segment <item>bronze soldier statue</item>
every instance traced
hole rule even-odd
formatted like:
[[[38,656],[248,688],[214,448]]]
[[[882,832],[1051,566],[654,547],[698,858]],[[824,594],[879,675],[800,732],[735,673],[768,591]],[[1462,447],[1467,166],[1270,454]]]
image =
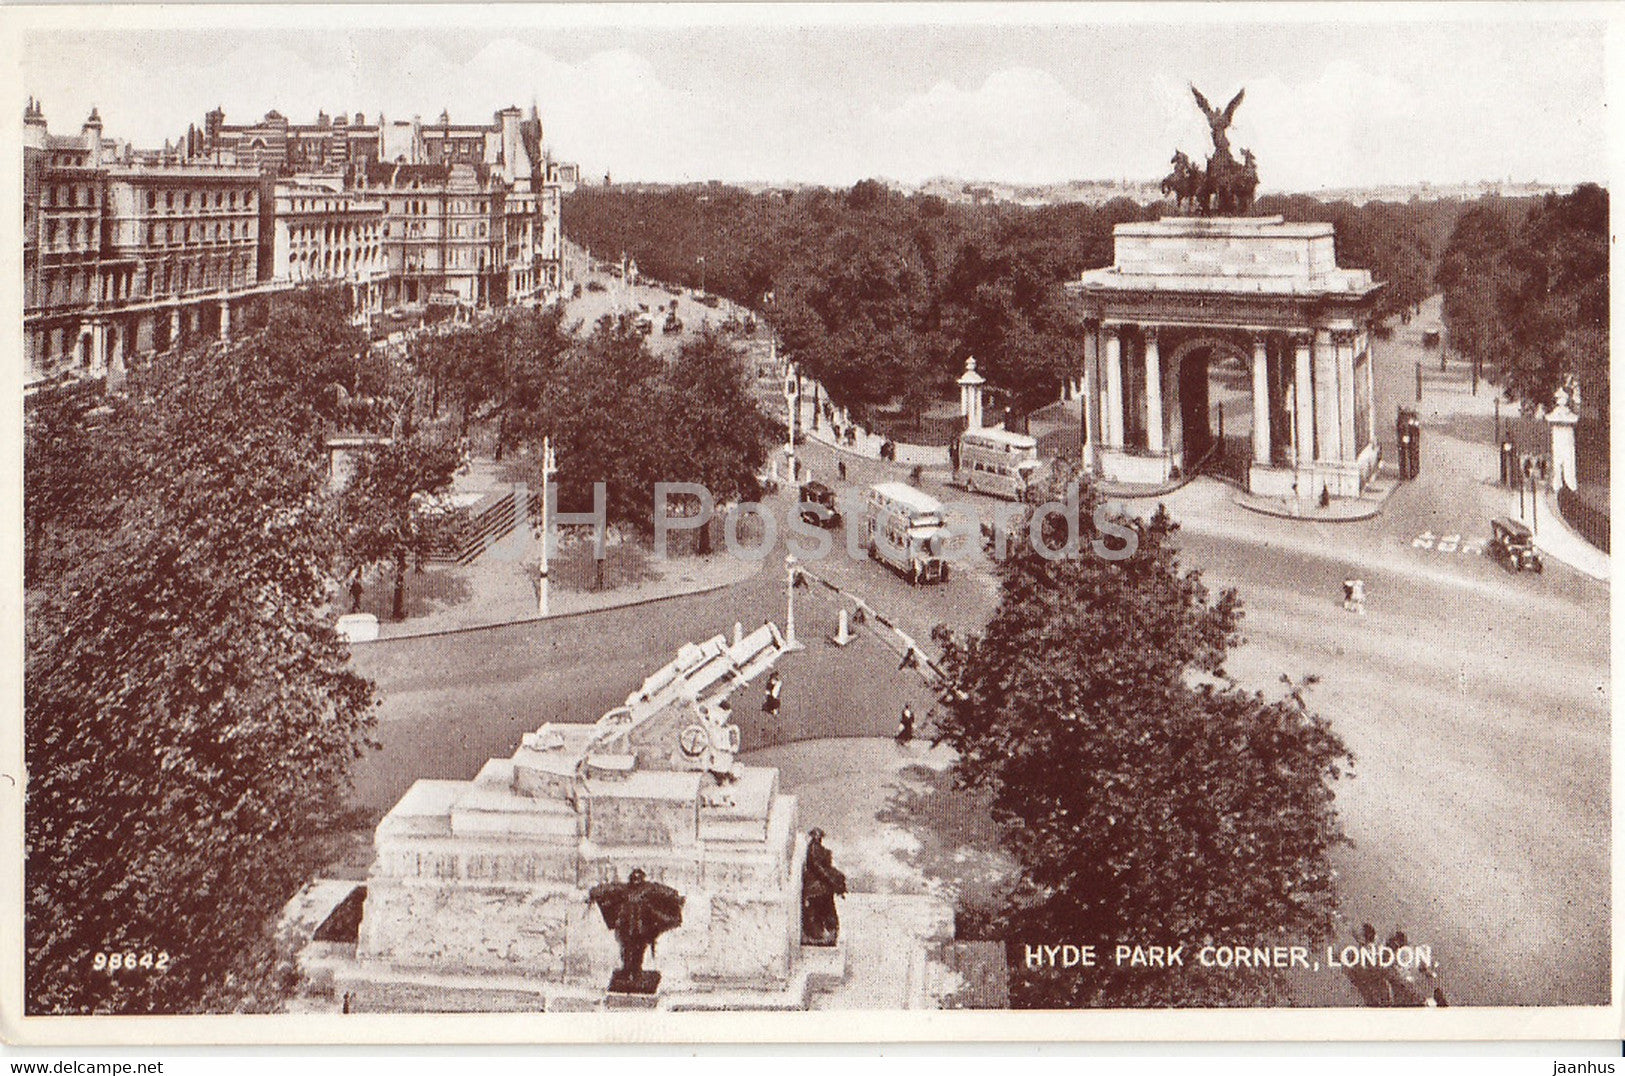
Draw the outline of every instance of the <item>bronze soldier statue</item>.
[[[836,896],[844,896],[847,892],[845,875],[833,865],[831,854],[822,841],[824,835],[821,829],[813,828],[808,835],[808,845],[803,867],[802,888],[802,941],[804,945],[830,947],[836,944],[839,931],[839,920],[835,902]]]
[[[626,882],[610,882],[594,886],[589,892],[589,902],[598,906],[609,929],[616,935],[621,951],[622,966],[612,973],[608,989],[616,993],[653,994],[662,978],[660,972],[643,968],[644,951],[652,950],[659,935],[681,925],[684,898],[669,886],[647,880],[646,873],[641,868],[632,870]]]

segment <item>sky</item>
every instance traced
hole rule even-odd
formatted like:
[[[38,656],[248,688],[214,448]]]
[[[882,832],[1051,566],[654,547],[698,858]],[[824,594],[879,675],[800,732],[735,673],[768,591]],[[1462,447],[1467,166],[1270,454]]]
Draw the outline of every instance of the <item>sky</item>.
[[[1188,87],[1193,81],[1220,108],[1242,87],[1247,92],[1230,133],[1233,147],[1254,149],[1266,190],[1309,190],[1394,183],[1606,179],[1610,162],[1604,71],[1608,29],[1603,8],[1474,6],[1354,8],[1194,6],[883,6],[703,5],[489,8],[258,9],[254,26],[190,6],[128,10],[89,29],[58,11],[22,31],[22,92],[40,98],[53,131],[74,131],[95,104],[110,134],[146,147],[178,136],[217,104],[232,122],[250,122],[274,107],[295,121],[311,122],[318,110],[432,120],[448,108],[456,121],[486,121],[500,106],[536,103],[554,156],[621,181],[749,181],[848,184],[870,176],[912,184],[936,176],[1019,183],[1161,178],[1176,147],[1201,160],[1212,146]]]

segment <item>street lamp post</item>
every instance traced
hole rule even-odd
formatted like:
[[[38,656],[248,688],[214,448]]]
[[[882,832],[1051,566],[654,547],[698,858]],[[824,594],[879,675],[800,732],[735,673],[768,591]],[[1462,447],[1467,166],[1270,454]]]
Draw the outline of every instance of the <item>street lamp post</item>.
[[[706,293],[706,258],[702,255],[696,258],[700,268],[700,291],[702,295]]]
[[[786,613],[785,650],[799,650],[803,649],[796,636],[794,612],[794,591],[797,579],[797,558],[792,554],[787,554],[785,560],[787,584],[786,595],[787,604]]]
[[[788,472],[787,481],[793,484],[797,478],[797,465],[795,447],[795,438],[799,407],[800,385],[799,373],[791,366],[786,367],[784,392],[787,404],[787,432],[786,451]]]
[[[542,453],[542,505],[541,528],[541,553],[538,576],[538,614],[544,617],[549,616],[549,571],[550,519],[549,507],[550,485],[552,476],[557,473],[556,456],[549,437],[544,437]]]

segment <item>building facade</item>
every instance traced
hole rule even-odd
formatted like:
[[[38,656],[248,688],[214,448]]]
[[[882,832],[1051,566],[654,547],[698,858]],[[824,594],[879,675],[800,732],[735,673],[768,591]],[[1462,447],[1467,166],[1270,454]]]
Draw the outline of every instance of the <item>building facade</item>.
[[[250,165],[284,177],[296,173],[337,180],[343,189],[384,205],[382,303],[391,306],[447,302],[473,308],[543,300],[559,290],[563,275],[560,212],[562,193],[574,186],[577,169],[553,160],[543,144],[541,124],[534,105],[528,117],[512,105],[495,113],[490,124],[454,123],[444,111],[436,122],[356,116],[319,114],[314,124],[293,124],[274,110],[252,125],[227,125],[222,109],[209,112],[202,129],[192,128],[185,139],[191,157]]]
[[[32,382],[69,370],[95,377],[121,374],[125,360],[138,351],[163,350],[184,337],[205,332],[226,339],[242,299],[274,288],[261,271],[260,244],[264,186],[260,173],[247,168],[193,163],[173,154],[140,154],[102,137],[100,117],[93,111],[77,137],[51,135],[40,107],[31,101],[25,116],[24,163],[25,380]]]
[[[551,160],[534,106],[527,117],[515,106],[496,112],[490,124],[454,124],[444,113],[436,124],[320,114],[314,124],[294,124],[274,110],[252,125],[230,125],[219,108],[162,150],[140,151],[104,137],[100,115],[94,110],[77,135],[52,135],[40,105],[30,98],[24,113],[24,206],[25,376],[29,384],[67,372],[95,377],[120,376],[126,359],[141,351],[160,351],[199,333],[226,340],[246,298],[312,282],[344,284],[362,319],[395,305],[446,303],[469,309],[548,301],[563,287],[560,200],[575,178],[575,167]]]
[[[347,288],[352,306],[360,320],[380,310],[387,265],[384,255],[385,206],[381,200],[305,178],[277,182],[275,186],[274,240],[272,246],[272,280],[294,286],[309,284],[342,284]]]

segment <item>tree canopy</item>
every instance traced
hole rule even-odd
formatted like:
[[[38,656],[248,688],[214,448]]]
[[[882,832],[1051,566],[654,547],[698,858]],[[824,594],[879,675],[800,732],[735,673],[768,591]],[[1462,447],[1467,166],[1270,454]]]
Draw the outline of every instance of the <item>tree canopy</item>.
[[[867,179],[846,191],[815,189],[754,194],[717,184],[648,189],[581,187],[565,200],[566,232],[607,260],[630,254],[646,277],[697,287],[703,270],[707,288],[768,316],[790,356],[828,389],[835,402],[858,409],[903,399],[912,387],[923,398],[947,393],[972,354],[983,372],[1021,412],[1055,400],[1063,377],[1081,367],[1081,331],[1060,295],[1059,282],[1111,262],[1114,224],[1155,218],[1167,207],[1117,199],[1098,206],[1079,203],[1037,206],[959,204],[931,195],[906,195]],[[1387,311],[1409,306],[1430,294],[1433,268],[1460,206],[1456,201],[1349,204],[1280,196],[1260,199],[1258,211],[1280,213],[1292,220],[1331,220],[1336,226],[1341,263],[1370,269],[1389,285],[1379,300]]]
[[[1605,426],[1609,418],[1609,192],[1594,184],[1583,184],[1566,196],[1549,195],[1532,205],[1500,200],[1484,202],[1461,214],[1437,272],[1445,294],[1444,313],[1451,345],[1492,372],[1510,398],[1534,407],[1551,406],[1558,389],[1578,385],[1582,399]]]
[[[352,671],[330,614],[334,540],[322,495],[326,477],[313,392],[311,366],[265,361],[344,329],[319,297],[305,296],[274,309],[266,330],[234,347],[163,356],[133,371],[128,395],[94,408],[46,398],[28,413],[25,483],[35,487],[25,625],[26,919],[27,1006],[31,1013],[225,1011],[274,1002],[270,930],[281,907],[312,870],[312,840],[331,826],[372,722],[373,685]],[[135,953],[141,964],[118,972],[94,968],[95,954]],[[346,369],[357,357],[349,351],[322,357]]]
[[[1309,713],[1300,687],[1274,703],[1225,679],[1222,661],[1237,639],[1242,610],[1234,591],[1210,597],[1196,571],[1181,571],[1172,540],[1177,527],[1161,508],[1150,520],[1133,523],[1139,542],[1127,559],[1109,560],[1085,548],[1082,555],[1051,561],[1026,546],[1002,567],[1002,602],[980,636],[947,641],[940,738],[956,749],[955,782],[990,793],[1002,844],[1020,863],[1021,879],[988,928],[1009,947],[1013,1000],[1023,1007],[1213,1005],[1278,1002],[1284,987],[1276,972],[1196,967],[1192,949],[1183,969],[1037,969],[1026,966],[1023,946],[1063,941],[1115,945],[1308,943],[1329,933],[1336,901],[1328,853],[1344,838],[1333,805],[1333,782],[1350,773],[1353,759],[1325,720]],[[1098,500],[1085,491],[1082,514],[1086,525]]]

